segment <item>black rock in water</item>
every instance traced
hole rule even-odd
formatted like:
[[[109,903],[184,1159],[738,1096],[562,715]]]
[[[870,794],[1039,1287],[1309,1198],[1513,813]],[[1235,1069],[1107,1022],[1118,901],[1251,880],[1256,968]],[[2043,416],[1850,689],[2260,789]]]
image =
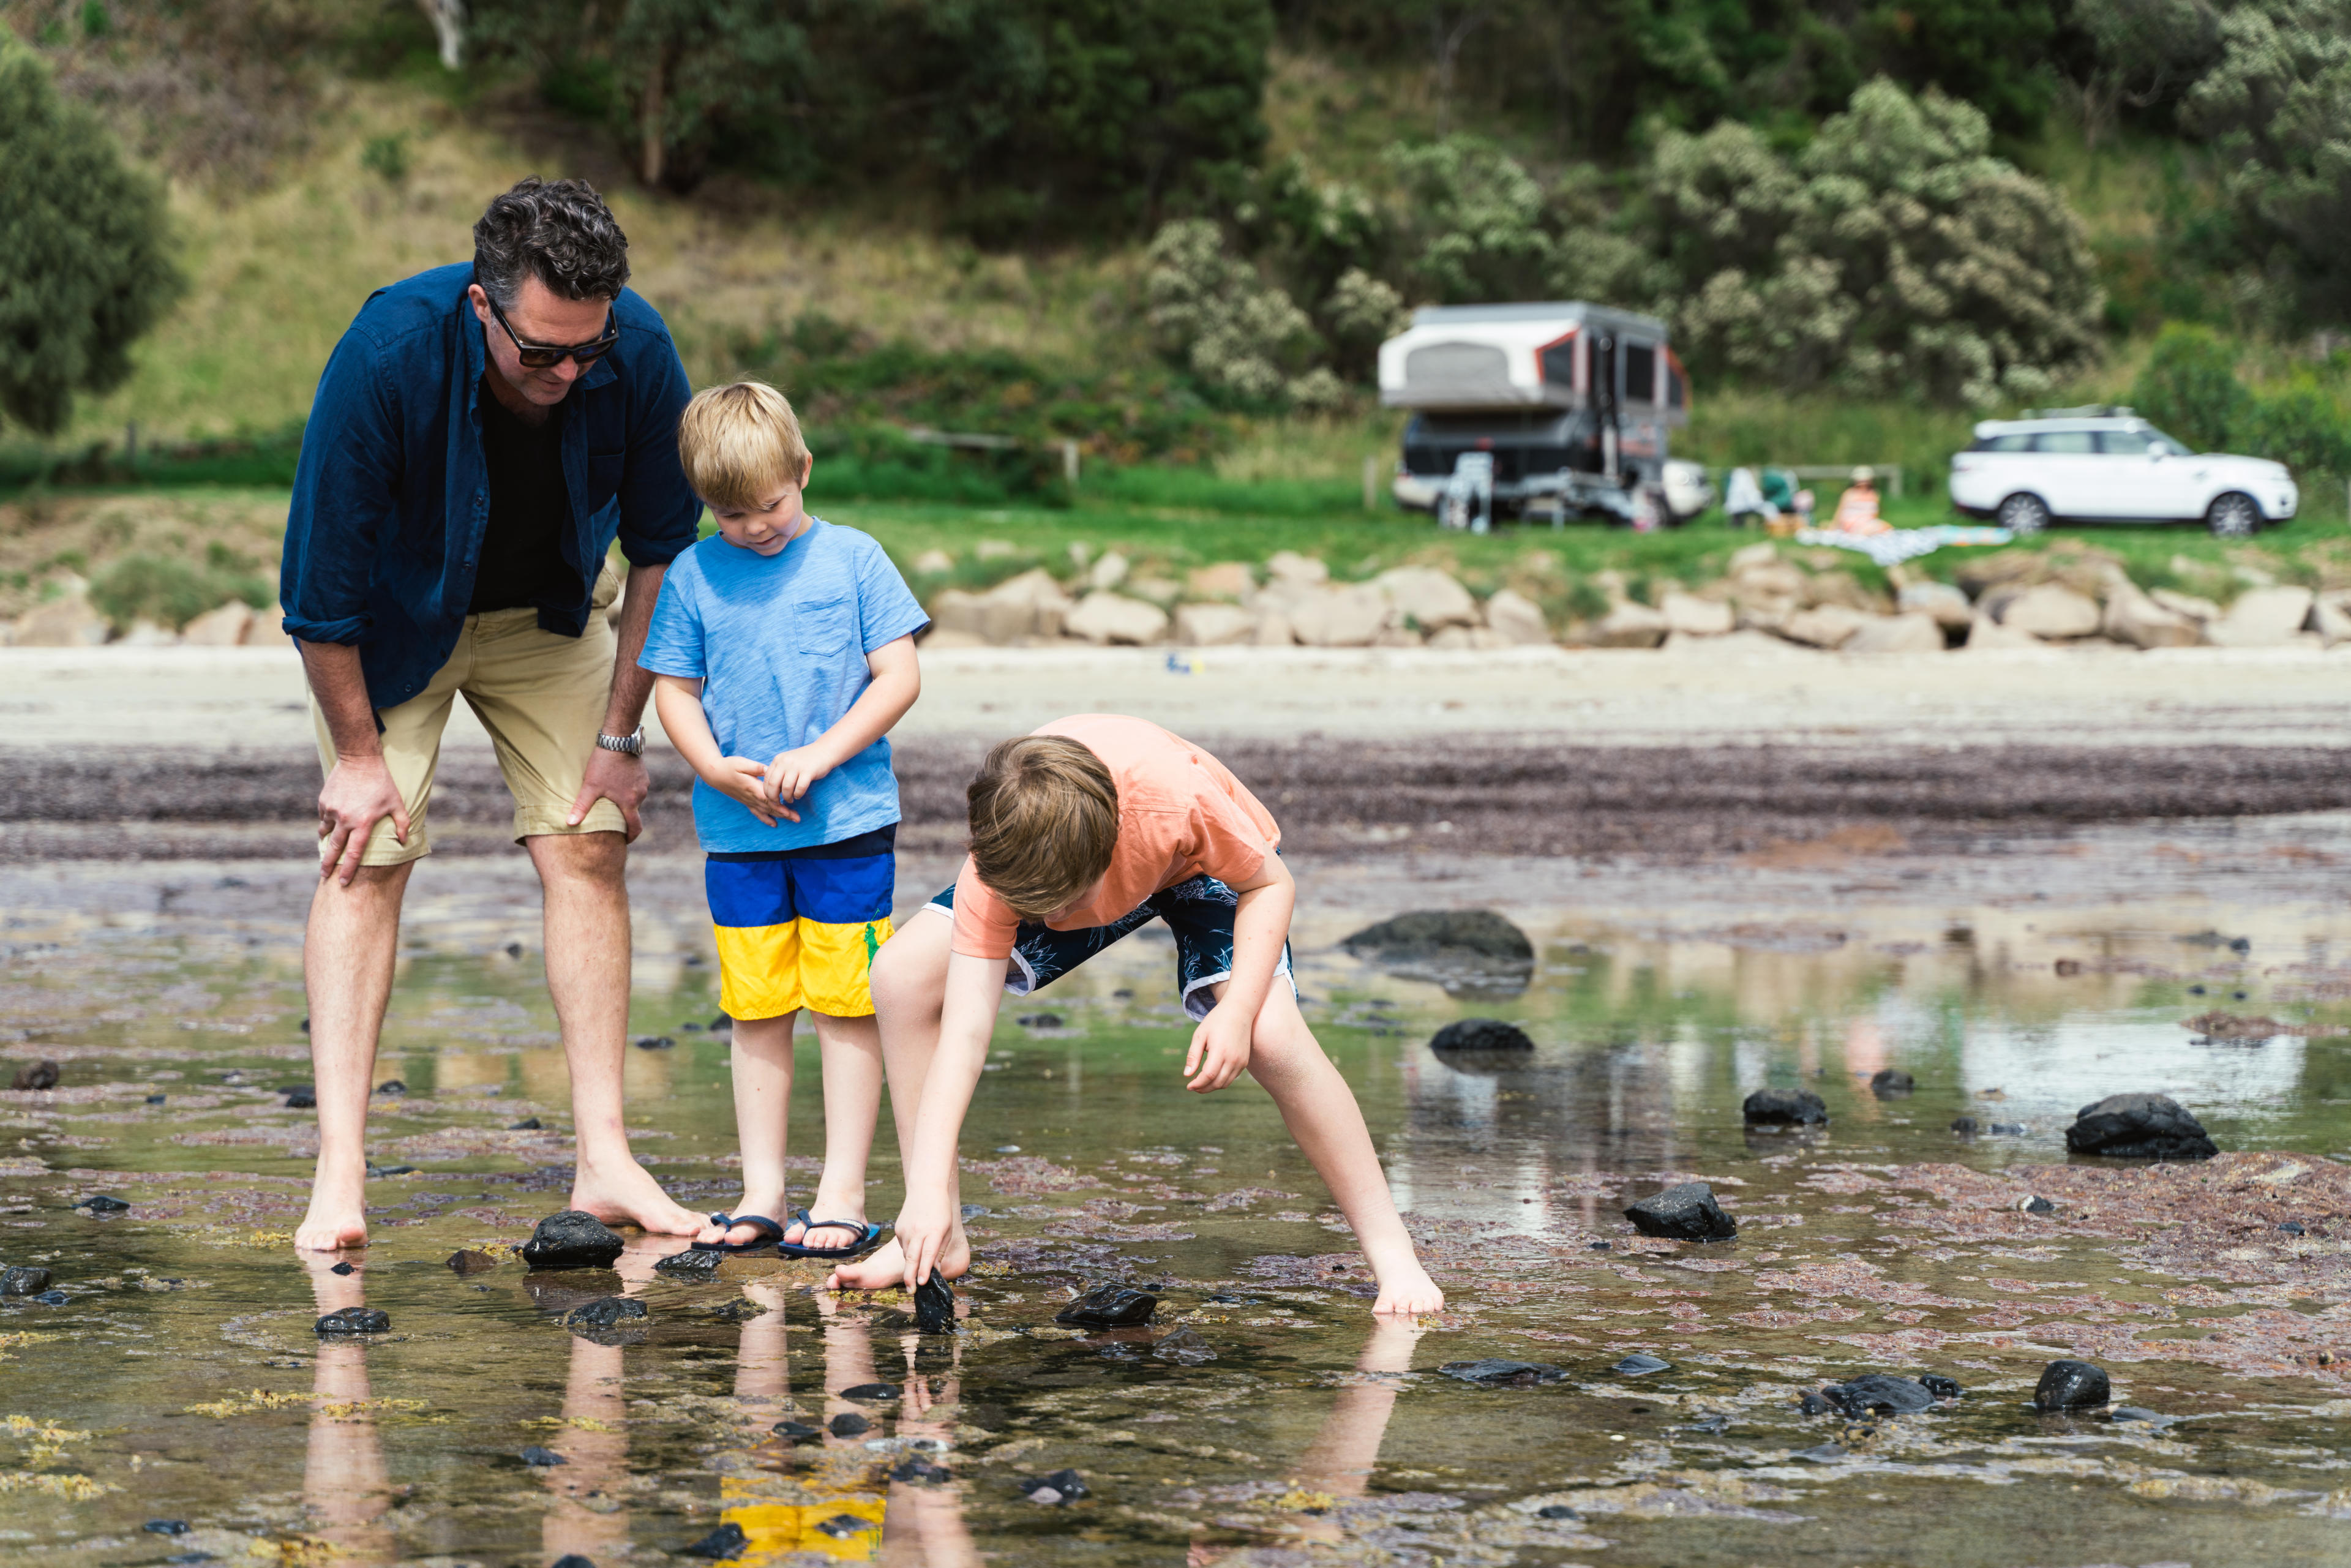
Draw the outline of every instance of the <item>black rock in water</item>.
[[[21,1264],[0,1270],[0,1298],[17,1298],[33,1297],[48,1289],[54,1277],[48,1269]]]
[[[282,1085],[278,1092],[285,1096],[284,1104],[287,1108],[315,1108],[317,1102],[314,1084]]]
[[[378,1096],[395,1097],[405,1097],[409,1092],[409,1088],[402,1080],[393,1079],[376,1086],[374,1092]]]
[[[1644,1236],[1706,1242],[1733,1239],[1738,1233],[1736,1222],[1721,1208],[1708,1183],[1689,1182],[1675,1186],[1627,1207],[1623,1213]]]
[[[1091,1494],[1078,1472],[1071,1469],[1065,1469],[1044,1476],[1022,1479],[1018,1483],[1022,1490],[1031,1500],[1047,1504],[1061,1504],[1085,1498]]]
[[[2114,1095],[2081,1108],[2065,1135],[2068,1151],[2077,1154],[2162,1161],[2190,1161],[2212,1158],[2220,1152],[2199,1122],[2175,1100],[2161,1094],[2129,1093]]]
[[[1972,1116],[1960,1116],[1953,1120],[1949,1128],[1952,1133],[1965,1136],[1975,1135],[1980,1129],[1977,1121]]]
[[[843,1512],[830,1517],[815,1525],[818,1531],[834,1539],[846,1540],[877,1528],[874,1522],[855,1515]]]
[[[2038,1215],[2052,1213],[2055,1210],[2056,1206],[2050,1200],[2036,1195],[2022,1206],[2024,1212]]]
[[[564,1319],[566,1327],[588,1329],[609,1329],[624,1321],[648,1318],[649,1314],[645,1304],[632,1298],[615,1296],[597,1299],[575,1308]]]
[[[2294,1236],[2305,1235],[2305,1229],[2299,1222],[2292,1220],[2279,1222],[2274,1228],[2283,1233]]]
[[[543,1125],[539,1118],[532,1115],[509,1125],[506,1130],[512,1131],[528,1131],[543,1130]]]
[[[1545,1506],[1536,1511],[1536,1518],[1547,1520],[1575,1520],[1581,1517],[1573,1508],[1563,1504],[1553,1504]]]
[[[771,1428],[772,1433],[795,1444],[814,1439],[822,1436],[822,1428],[797,1421],[787,1419],[776,1423]]]
[[[738,1555],[748,1543],[748,1538],[739,1525],[730,1521],[722,1524],[691,1545],[680,1549],[676,1554],[716,1561],[732,1559]]]
[[[934,1484],[948,1481],[953,1479],[950,1471],[919,1458],[910,1458],[888,1471],[888,1477],[892,1481],[922,1484]]]
[[[19,1092],[44,1091],[54,1088],[59,1081],[59,1067],[54,1061],[43,1060],[20,1069],[14,1076],[11,1088]]]
[[[873,1424],[863,1416],[854,1412],[846,1412],[834,1416],[828,1424],[828,1429],[837,1437],[846,1438],[860,1436],[873,1428]]]
[[[1953,1399],[1960,1397],[1963,1391],[1960,1385],[1949,1377],[1932,1374],[1923,1374],[1917,1381],[1938,1399]]]
[[[1907,1096],[1915,1091],[1915,1082],[1911,1073],[1896,1069],[1885,1068],[1877,1071],[1869,1081],[1869,1086],[1874,1095],[1881,1100]]]
[[[597,1568],[593,1560],[582,1554],[571,1553],[559,1557],[549,1568]]]
[[[633,1041],[637,1049],[650,1051],[659,1051],[674,1049],[676,1042],[673,1038],[665,1035],[639,1037]]]
[[[520,1451],[519,1458],[528,1466],[545,1468],[568,1465],[569,1461],[562,1455],[542,1446],[528,1446]]]
[[[68,1303],[69,1298],[61,1291],[51,1289],[28,1299],[49,1306],[61,1306]]]
[[[916,1289],[914,1301],[914,1316],[918,1333],[953,1333],[956,1327],[955,1297],[951,1284],[935,1269],[926,1281]],[[972,1206],[966,1206],[967,1218]]]
[[[1796,1451],[1793,1457],[1817,1463],[1834,1463],[1847,1457],[1848,1450],[1835,1443],[1825,1443],[1811,1448]]]
[[[841,1393],[841,1397],[860,1402],[878,1402],[898,1398],[902,1393],[900,1385],[885,1383],[874,1383],[844,1388]]]
[[[1190,1327],[1179,1327],[1153,1344],[1151,1354],[1155,1358],[1186,1365],[1199,1364],[1217,1359],[1217,1354],[1206,1338]]]
[[[1531,966],[1535,956],[1532,944],[1520,928],[1495,912],[1485,910],[1411,912],[1366,927],[1345,938],[1340,946],[1353,956],[1387,962],[1436,958],[1457,953],[1483,959]]]
[[[1445,1375],[1482,1386],[1532,1386],[1562,1381],[1569,1375],[1563,1367],[1492,1357],[1443,1364],[1438,1369]]]
[[[724,1255],[715,1251],[696,1251],[689,1249],[664,1257],[653,1265],[656,1273],[688,1282],[705,1283],[715,1280]]]
[[[1838,1413],[1838,1406],[1817,1392],[1807,1391],[1802,1395],[1798,1402],[1801,1413],[1808,1416]]]
[[[315,1333],[322,1336],[388,1333],[392,1325],[388,1314],[380,1310],[355,1306],[330,1312],[318,1319],[314,1326]]]
[[[1991,1134],[1997,1136],[2023,1136],[2029,1133],[2029,1128],[2023,1124],[1994,1122],[1986,1130]]]
[[[2038,1383],[2032,1401],[2036,1407],[2045,1411],[2106,1406],[2111,1396],[2110,1380],[2105,1371],[2092,1364],[2075,1359],[2061,1359],[2048,1364]]]
[[[1593,1241],[1587,1244],[1587,1249],[1604,1251],[1612,1250],[1612,1245],[1609,1241],[1603,1239]]]
[[[567,1210],[539,1220],[529,1241],[521,1249],[521,1256],[531,1270],[559,1270],[611,1267],[625,1248],[622,1238],[585,1211]]]
[[[444,1260],[444,1266],[462,1276],[487,1270],[498,1267],[497,1260],[486,1253],[475,1249],[460,1249]]]
[[[142,1528],[147,1532],[171,1537],[180,1536],[189,1532],[192,1527],[188,1521],[182,1520],[157,1519],[147,1521]]]
[[[339,1262],[330,1269],[329,1272],[347,1278],[357,1271],[355,1266],[347,1260]]]
[[[1829,1118],[1825,1104],[1819,1095],[1806,1090],[1761,1089],[1749,1095],[1741,1106],[1744,1122],[1748,1126],[1809,1126],[1827,1124]]]
[[[143,1103],[149,1105],[162,1105],[167,1103],[167,1096],[162,1093],[146,1095]]]
[[[1149,1322],[1160,1301],[1155,1295],[1116,1284],[1102,1284],[1092,1289],[1057,1313],[1053,1321],[1063,1325],[1095,1328],[1135,1327]]]
[[[1505,1021],[1487,1019],[1464,1019],[1447,1024],[1431,1039],[1430,1049],[1441,1054],[1455,1053],[1531,1052],[1535,1048],[1531,1038],[1517,1026]]]
[[[1061,1015],[1048,1011],[1019,1015],[1016,1020],[1020,1027],[1034,1030],[1055,1030],[1063,1027],[1063,1019]]]
[[[415,1173],[416,1166],[402,1165],[384,1166],[370,1164],[367,1167],[367,1176],[372,1179],[387,1178]]]
[[[1612,1371],[1623,1375],[1635,1376],[1671,1369],[1671,1364],[1646,1354],[1636,1353],[1624,1358],[1611,1367]]]
[[[1921,1383],[1904,1378],[1872,1374],[1847,1380],[1844,1384],[1829,1385],[1822,1390],[1823,1396],[1855,1419],[1880,1410],[1899,1414],[1921,1411],[1933,1407],[1936,1396]]]

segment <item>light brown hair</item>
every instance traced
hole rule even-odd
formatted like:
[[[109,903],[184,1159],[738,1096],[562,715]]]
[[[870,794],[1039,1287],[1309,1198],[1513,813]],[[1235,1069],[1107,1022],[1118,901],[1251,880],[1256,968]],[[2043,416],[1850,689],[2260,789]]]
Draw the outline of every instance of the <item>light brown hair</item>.
[[[1032,919],[1061,909],[1098,882],[1110,867],[1118,834],[1118,800],[1115,780],[1099,756],[1074,740],[1056,736],[1030,736],[1003,742],[992,748],[967,789],[972,859],[979,880],[1018,915]]]
[[[703,390],[691,400],[680,418],[676,442],[681,464],[692,488],[708,506],[733,510],[753,509],[783,484],[804,482],[810,455],[789,400],[775,388],[755,380]]]

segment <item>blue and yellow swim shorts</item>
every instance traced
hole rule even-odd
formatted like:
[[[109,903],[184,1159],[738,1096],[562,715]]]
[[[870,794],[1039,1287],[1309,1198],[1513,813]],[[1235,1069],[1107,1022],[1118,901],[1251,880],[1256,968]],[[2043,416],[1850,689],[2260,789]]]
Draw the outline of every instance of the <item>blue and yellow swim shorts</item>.
[[[770,853],[713,853],[706,858],[705,883],[721,968],[721,1007],[731,1019],[758,1019],[778,1017],[802,1008],[834,1017],[866,1017],[874,1011],[869,987],[872,956],[893,932],[890,918],[894,889],[894,828],[893,824],[835,843]]]

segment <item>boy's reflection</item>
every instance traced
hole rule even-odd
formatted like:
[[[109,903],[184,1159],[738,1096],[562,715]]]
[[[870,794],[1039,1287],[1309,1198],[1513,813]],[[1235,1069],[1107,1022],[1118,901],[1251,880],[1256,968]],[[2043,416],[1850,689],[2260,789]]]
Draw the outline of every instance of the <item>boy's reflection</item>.
[[[392,1563],[399,1556],[392,1530],[382,1521],[392,1501],[387,1469],[368,1401],[371,1398],[365,1344],[321,1337],[314,1364],[314,1412],[309,1427],[304,1479],[304,1507],[315,1534],[334,1545],[339,1555],[364,1567]],[[308,1271],[319,1315],[365,1304],[363,1263],[346,1275],[332,1273],[333,1254],[298,1253]]]

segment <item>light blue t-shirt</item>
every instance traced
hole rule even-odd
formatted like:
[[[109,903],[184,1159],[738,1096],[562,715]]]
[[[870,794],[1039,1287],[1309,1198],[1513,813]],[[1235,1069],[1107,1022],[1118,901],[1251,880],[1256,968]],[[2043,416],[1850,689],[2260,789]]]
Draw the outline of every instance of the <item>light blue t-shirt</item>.
[[[713,535],[679,555],[666,571],[639,664],[651,673],[703,680],[702,706],[722,753],[769,763],[777,754],[811,743],[842,717],[872,682],[867,654],[926,625],[927,616],[878,543],[863,532],[811,518],[808,530],[768,558]],[[833,843],[898,821],[901,813],[887,738],[880,739],[817,782],[794,808],[802,820],[765,825],[745,807],[696,779],[692,800],[700,846],[710,854],[770,852]]]

